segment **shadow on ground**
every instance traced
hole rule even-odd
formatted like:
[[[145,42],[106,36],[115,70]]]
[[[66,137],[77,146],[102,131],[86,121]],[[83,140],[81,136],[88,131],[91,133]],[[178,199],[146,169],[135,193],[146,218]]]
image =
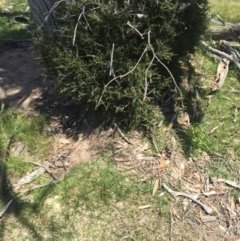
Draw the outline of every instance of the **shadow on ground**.
[[[23,210],[27,207],[33,213],[37,216],[40,211],[41,206],[40,203],[43,202],[48,193],[52,190],[53,186],[46,187],[43,191],[41,196],[39,199],[38,203],[34,203],[24,202],[24,200],[20,198],[18,194],[14,193],[14,192],[7,174],[4,162],[4,160],[0,160],[0,174],[1,172],[0,181],[0,191],[1,211],[2,212],[9,202],[11,202],[10,206],[5,213],[1,213],[0,222],[0,240],[8,240],[9,232],[12,232],[12,230],[8,228],[6,216],[11,216],[17,219],[23,228],[29,233],[30,237],[36,240],[45,240],[42,236],[36,229],[35,224],[31,222],[29,218],[25,215],[21,215]],[[22,236],[18,236],[16,240],[22,240]]]
[[[90,117],[86,115],[82,115],[81,107],[68,102],[69,101],[59,96],[54,92],[54,88],[52,80],[43,75],[40,71],[42,67],[38,63],[37,57],[28,45],[21,45],[6,47],[0,54],[0,107],[4,105],[5,107],[10,105],[13,108],[21,108],[31,115],[36,112],[44,115],[58,122],[60,128],[59,132],[63,133],[74,141],[77,145],[73,146],[74,151],[71,153],[80,159],[78,151],[82,151],[79,147],[87,149],[78,139],[80,135],[87,139],[87,138],[98,124],[88,121]],[[20,197],[13,191],[5,165],[7,150],[6,153],[0,153],[0,201],[1,205],[0,212],[3,210],[5,205],[11,200],[13,200],[9,208],[0,221],[0,239],[3,240],[7,237],[8,228],[5,224],[6,222],[5,215],[12,215],[20,222],[22,226],[26,228],[34,240],[44,240],[40,233],[36,231],[35,224],[31,223],[27,217],[22,214],[23,209],[27,208],[37,215],[41,205],[29,203],[24,203]],[[38,202],[43,202],[48,193],[55,187],[52,186],[45,187]],[[86,158],[89,158],[89,154]]]
[[[2,52],[0,58],[0,102],[22,108],[29,111],[37,111],[50,118],[57,119],[64,132],[70,137],[76,140],[80,133],[87,136],[91,133],[92,129],[98,125],[97,121],[93,122],[88,120],[92,118],[82,111],[80,106],[74,104],[65,99],[54,92],[54,88],[52,80],[43,75],[40,71],[43,68],[38,63],[37,57],[29,47],[11,47]]]

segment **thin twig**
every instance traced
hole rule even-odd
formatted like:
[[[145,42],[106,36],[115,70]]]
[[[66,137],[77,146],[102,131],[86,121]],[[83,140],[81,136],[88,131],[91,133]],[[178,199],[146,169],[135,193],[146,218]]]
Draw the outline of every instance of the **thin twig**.
[[[122,138],[129,144],[132,144],[132,142],[125,136],[116,123],[114,123],[114,124]]]
[[[50,10],[47,15],[44,19],[42,23],[38,29],[36,30],[40,30],[43,26],[45,21],[46,22],[48,19],[48,18],[54,9],[62,2],[67,2],[67,0],[62,0],[60,1],[59,1],[55,3],[54,4],[53,6]]]
[[[164,184],[162,184],[165,189],[171,194],[175,197],[180,196],[182,196],[190,199],[195,202],[199,205],[204,209],[206,213],[210,214],[213,213],[212,207],[211,209],[209,206],[208,206],[204,204],[200,201],[185,193],[174,191],[170,189],[167,185],[163,183]]]
[[[127,76],[128,75],[134,71],[143,57],[148,48],[148,45],[144,50],[142,54],[134,67],[129,71],[123,75],[122,75],[115,77],[108,82],[104,87],[104,89],[101,96],[100,97],[98,103],[96,107],[98,107],[99,106],[105,92],[107,86],[111,84],[114,81],[120,78],[120,79]]]
[[[127,23],[128,27],[129,26],[132,28],[140,35],[142,39],[144,39],[143,34],[139,32],[139,30],[130,24],[129,20]]]
[[[50,174],[55,180],[58,180],[57,176],[53,173],[50,171],[52,170],[50,170],[48,165],[42,165],[36,162],[30,162],[29,160],[29,163],[32,163],[40,167],[44,168],[46,172]]]
[[[13,185],[15,190],[18,190],[21,186],[29,183],[36,179],[37,177],[41,175],[46,171],[45,168],[41,167],[39,167],[39,168],[27,175],[20,179],[17,183]]]
[[[20,191],[20,195],[22,195],[29,192],[34,190],[37,189],[45,187],[50,185],[53,184],[57,183],[61,181],[60,179],[56,180],[52,180],[49,182],[45,184],[36,185],[28,189],[21,192]]]
[[[222,182],[230,186],[240,189],[240,184],[239,186],[236,182],[224,179],[219,179],[216,181],[221,182]]]
[[[149,30],[148,35],[148,44],[150,47],[154,56],[158,61],[167,71],[171,77],[176,88],[179,91],[181,99],[182,100],[182,93],[176,82],[174,77],[171,72],[163,62],[157,57],[153,48],[151,44],[150,37],[151,30],[150,32]],[[182,106],[183,106],[183,102],[182,101]]]
[[[224,52],[218,50],[214,48],[213,48],[206,43],[207,42],[202,41],[201,43],[208,49],[213,52],[219,55],[228,59],[234,63],[235,63],[235,64],[239,69],[240,67],[240,63],[234,58],[230,55],[229,55]]]
[[[4,208],[0,213],[0,218],[2,218],[2,217],[9,207],[13,200],[13,197],[7,204]]]
[[[92,31],[92,30],[87,19],[85,15],[85,11],[83,15],[83,16],[90,31]]]
[[[153,133],[151,136],[152,137],[152,141],[157,152],[158,153],[160,153],[159,148],[157,147],[154,135]]]
[[[115,82],[118,78],[122,78],[125,77],[134,71],[137,67],[139,63],[142,59],[144,55],[148,48],[149,46],[153,54],[153,58],[150,63],[148,67],[145,72],[145,83],[144,100],[145,100],[147,92],[147,88],[148,84],[147,85],[146,78],[147,72],[151,66],[155,58],[156,58],[159,63],[165,68],[171,77],[176,88],[179,91],[181,99],[182,107],[184,106],[182,100],[183,98],[182,93],[176,82],[174,77],[171,72],[163,62],[159,59],[155,53],[150,41],[150,35],[151,31],[149,31],[148,34],[148,47],[147,45],[143,52],[136,64],[131,70],[124,74],[116,77],[116,76],[107,83],[104,87],[104,89],[102,93],[96,106],[96,108],[99,106],[105,92],[108,85],[110,85],[114,80]],[[128,22],[127,23],[128,25],[133,28],[139,33],[142,38],[143,38],[143,35],[134,27]],[[110,74],[111,72],[111,67],[110,69]]]
[[[115,77],[115,75],[113,65],[113,60],[114,48],[115,46],[113,42],[111,55],[110,66],[110,71],[109,75]]]
[[[155,56],[154,56],[151,61],[145,72],[145,83],[144,94],[143,101],[145,101],[147,95],[148,85],[149,85],[147,79],[147,74],[149,69],[153,63],[153,62],[155,58]]]
[[[82,16],[83,14],[84,16],[85,6],[83,6],[83,9],[79,16],[74,30],[73,41],[73,45],[74,47],[76,37],[76,33],[79,22]]]
[[[224,20],[223,20],[219,14],[214,11],[215,14],[223,25],[224,27],[226,24]]]

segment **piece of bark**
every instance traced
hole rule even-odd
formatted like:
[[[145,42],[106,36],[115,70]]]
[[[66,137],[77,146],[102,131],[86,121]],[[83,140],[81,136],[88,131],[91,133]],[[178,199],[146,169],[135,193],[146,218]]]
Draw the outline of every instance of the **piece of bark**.
[[[240,32],[240,23],[233,24],[229,23],[224,23],[227,25],[223,26],[213,26],[209,28],[207,32],[213,40],[222,40],[235,41],[239,40]]]
[[[221,88],[224,83],[225,80],[227,76],[229,69],[229,65],[230,61],[227,59],[225,58],[224,57],[218,65],[216,77],[213,84],[211,88],[212,91],[215,91]]]

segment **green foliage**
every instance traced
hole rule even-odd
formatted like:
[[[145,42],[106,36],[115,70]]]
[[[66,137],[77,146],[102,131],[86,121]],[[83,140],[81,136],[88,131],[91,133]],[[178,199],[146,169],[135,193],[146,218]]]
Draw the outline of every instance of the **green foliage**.
[[[4,0],[0,1],[0,38],[1,40],[14,39],[27,39],[31,37],[32,37],[32,35],[29,30],[33,27],[28,26],[31,24],[30,12],[26,11],[27,7],[27,0],[19,0],[11,1],[7,0]],[[16,21],[16,17],[22,17],[26,19],[27,19],[29,24],[24,24],[19,21]],[[0,48],[4,48],[7,43],[6,42],[0,43]]]
[[[177,72],[180,58],[186,58],[188,54],[193,52],[195,46],[198,42],[206,27],[207,0],[193,1],[172,1],[168,0],[160,1],[156,0],[146,1],[93,1],[70,1],[58,13],[59,25],[63,26],[61,32],[63,43],[57,42],[46,37],[41,39],[36,46],[40,49],[48,71],[56,77],[56,85],[59,92],[68,96],[75,102],[81,104],[88,110],[98,110],[106,120],[115,121],[120,124],[131,127],[140,127],[151,128],[156,118],[154,106],[157,106],[161,99],[163,89],[173,84],[168,69],[160,61],[167,65],[171,72]],[[181,11],[182,2],[188,6]],[[111,60],[114,71],[111,71]]]
[[[148,194],[152,192],[148,185],[143,186],[139,185],[134,186],[134,182],[133,184],[132,181],[128,180],[126,175],[118,172],[113,165],[109,162],[105,163],[99,160],[99,161],[82,165],[77,168],[75,168],[62,184],[60,187],[60,192],[65,193],[63,196],[64,202],[74,202],[76,207],[85,206],[89,209],[94,209],[104,205],[108,205],[112,202],[122,201],[128,198],[132,195],[133,190],[139,194]],[[70,192],[66,192],[66,190],[71,190]]]
[[[4,106],[2,103],[0,114],[0,133],[1,131],[0,140],[0,163],[4,162],[6,166],[8,174],[14,174],[15,177],[20,175],[26,173],[30,166],[27,162],[29,158],[29,155],[19,156],[15,154],[19,146],[23,145],[28,154],[34,154],[35,157],[40,159],[41,158],[48,153],[50,140],[49,141],[42,131],[47,122],[46,118],[40,116],[36,116],[28,117],[23,113],[19,111],[14,111],[10,109],[4,111]]]

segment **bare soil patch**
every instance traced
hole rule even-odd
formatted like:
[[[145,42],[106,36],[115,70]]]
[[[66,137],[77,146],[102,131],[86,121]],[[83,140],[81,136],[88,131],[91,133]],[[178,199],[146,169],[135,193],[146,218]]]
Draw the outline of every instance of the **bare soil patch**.
[[[9,48],[1,53],[0,58],[0,101],[11,104],[14,107],[24,109],[29,115],[39,113],[39,112],[50,117],[53,121],[50,126],[46,129],[49,135],[54,135],[55,141],[53,145],[53,157],[55,166],[63,170],[75,165],[79,162],[83,162],[93,160],[96,152],[94,148],[97,142],[95,135],[91,136],[92,128],[83,121],[77,121],[77,115],[79,107],[73,105],[64,100],[55,93],[53,84],[51,79],[44,76],[41,72],[42,67],[37,59],[37,55],[28,47],[15,47],[13,48]]]

